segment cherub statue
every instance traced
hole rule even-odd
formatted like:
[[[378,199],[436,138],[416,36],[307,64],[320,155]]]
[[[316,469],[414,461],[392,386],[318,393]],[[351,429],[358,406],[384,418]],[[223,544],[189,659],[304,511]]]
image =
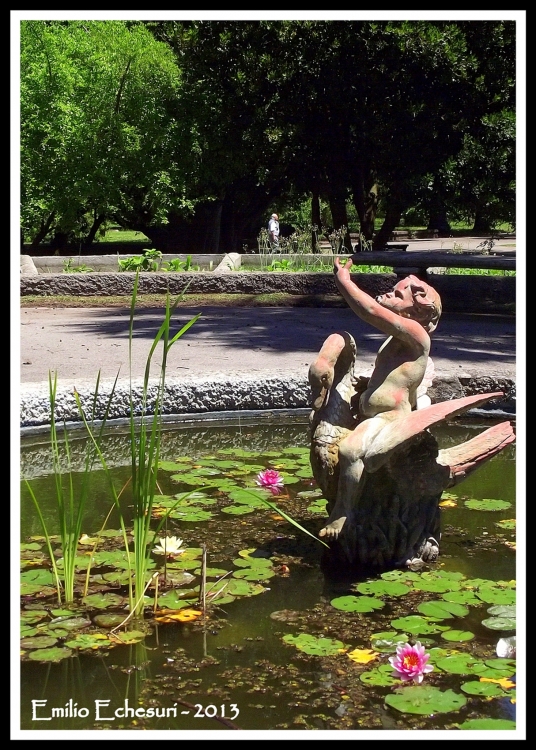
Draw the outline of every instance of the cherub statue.
[[[496,425],[465,443],[441,451],[428,427],[505,394],[501,392],[473,395],[434,404],[422,393],[434,374],[429,355],[431,345],[430,334],[436,329],[441,313],[441,298],[430,285],[413,275],[398,281],[391,292],[373,298],[358,286],[350,276],[351,258],[344,265],[336,257],[334,268],[336,285],[353,312],[388,336],[380,347],[370,379],[356,378],[354,372],[357,350],[353,337],[347,332],[333,333],[326,340],[318,356],[309,369],[313,406],[311,414],[311,462],[313,473],[327,500],[329,517],[319,536],[339,545],[347,562],[383,568],[436,559],[439,552],[440,522],[439,503],[443,490],[456,484],[515,439],[511,423],[505,422]]]
[[[398,282],[391,292],[373,298],[354,283],[350,277],[351,258],[343,266],[337,257],[335,263],[335,280],[337,287],[353,311],[360,317],[385,333],[388,337],[379,350],[368,386],[359,399],[359,424],[339,444],[340,476],[336,503],[325,526],[318,535],[337,538],[347,518],[346,507],[349,497],[355,503],[359,498],[364,468],[374,472],[386,460],[393,445],[393,437],[398,438],[400,429],[399,420],[417,407],[417,392],[426,372],[431,343],[429,334],[436,328],[441,314],[441,301],[438,293],[429,285],[412,275]]]

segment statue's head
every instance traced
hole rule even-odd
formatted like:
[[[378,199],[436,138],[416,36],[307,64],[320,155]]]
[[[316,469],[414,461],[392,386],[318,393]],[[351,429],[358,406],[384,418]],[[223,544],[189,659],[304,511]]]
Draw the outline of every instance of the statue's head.
[[[398,313],[399,315],[413,319],[419,322],[429,334],[436,329],[442,310],[440,297],[436,290],[425,282],[413,275],[409,275],[394,286],[393,291],[377,297],[376,301],[384,307]]]

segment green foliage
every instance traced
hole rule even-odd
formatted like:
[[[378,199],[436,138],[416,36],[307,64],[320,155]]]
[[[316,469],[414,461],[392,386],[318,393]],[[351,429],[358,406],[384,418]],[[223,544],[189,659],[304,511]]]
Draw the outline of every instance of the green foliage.
[[[145,249],[142,255],[138,256],[134,256],[124,259],[118,259],[119,269],[121,271],[158,271],[160,267],[160,263],[162,256],[162,252],[154,249]]]
[[[201,270],[199,265],[194,266],[192,263],[192,256],[189,254],[185,260],[175,258],[165,262],[163,265],[163,270],[171,272],[173,271],[178,272],[197,271]]]
[[[73,258],[69,258],[64,261],[63,266],[63,273],[86,273],[93,272],[92,268],[87,266],[84,264],[73,265]]]

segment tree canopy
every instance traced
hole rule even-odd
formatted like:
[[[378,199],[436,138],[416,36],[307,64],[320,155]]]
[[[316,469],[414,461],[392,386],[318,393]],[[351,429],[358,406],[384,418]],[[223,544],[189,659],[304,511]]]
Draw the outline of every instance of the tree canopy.
[[[265,224],[266,214],[302,198],[328,201],[335,228],[347,225],[347,205],[353,202],[364,236],[382,245],[407,209],[418,206],[430,217],[441,214],[469,218],[484,229],[502,221],[515,222],[515,23],[511,21],[150,21],[23,21],[21,25],[21,222],[24,237],[36,244],[53,235],[88,243],[108,220],[145,232],[163,251],[215,252],[241,249],[242,240]],[[380,207],[385,217],[383,229],[374,234],[374,219]]]

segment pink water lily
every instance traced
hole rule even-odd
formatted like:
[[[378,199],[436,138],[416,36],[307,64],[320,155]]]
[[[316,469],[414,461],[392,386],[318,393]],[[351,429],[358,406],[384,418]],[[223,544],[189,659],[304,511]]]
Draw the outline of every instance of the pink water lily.
[[[389,660],[394,670],[393,676],[397,677],[406,682],[412,681],[418,684],[422,682],[424,674],[431,672],[434,669],[432,665],[426,664],[431,656],[425,652],[425,649],[418,640],[414,646],[408,643],[398,646],[396,650],[396,656],[390,657]]]
[[[271,469],[267,469],[260,472],[257,476],[256,484],[267,489],[274,495],[279,494],[284,484],[283,478],[278,471]]]

